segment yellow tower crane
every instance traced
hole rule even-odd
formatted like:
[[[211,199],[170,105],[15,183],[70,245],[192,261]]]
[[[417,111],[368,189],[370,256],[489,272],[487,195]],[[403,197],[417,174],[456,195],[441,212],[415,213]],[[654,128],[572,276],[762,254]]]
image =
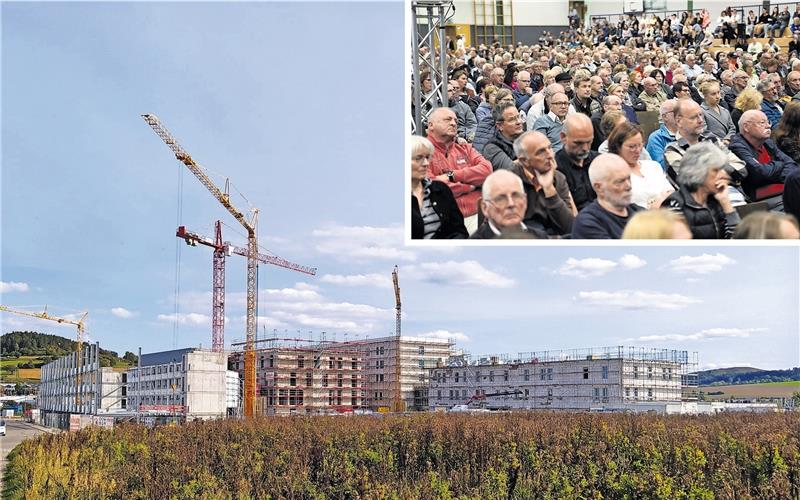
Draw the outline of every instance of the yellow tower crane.
[[[157,116],[143,113],[142,117],[145,121],[166,144],[175,155],[195,176],[246,230],[248,235],[247,280],[246,342],[244,356],[245,365],[244,382],[244,416],[251,419],[254,415],[254,411],[256,392],[256,377],[255,354],[254,346],[256,331],[257,288],[257,269],[258,247],[256,229],[258,210],[254,208],[250,221],[230,202],[229,190],[227,180],[225,191],[220,190],[211,180],[204,171],[181,146],[165,127],[161,123]]]
[[[85,322],[88,312],[83,313],[79,320],[74,320],[53,316],[48,313],[45,305],[44,311],[39,313],[17,310],[10,308],[6,306],[0,305],[0,311],[41,319],[52,321],[59,323],[69,324],[77,326],[76,365],[76,404],[78,407],[82,404],[81,397],[81,368],[82,356],[85,328]]]
[[[398,274],[398,267],[395,265],[392,275],[392,279],[395,293],[396,303],[396,335],[395,364],[395,371],[393,407],[393,411],[399,413],[405,411],[405,405],[402,397],[401,372],[401,304],[399,283]]]

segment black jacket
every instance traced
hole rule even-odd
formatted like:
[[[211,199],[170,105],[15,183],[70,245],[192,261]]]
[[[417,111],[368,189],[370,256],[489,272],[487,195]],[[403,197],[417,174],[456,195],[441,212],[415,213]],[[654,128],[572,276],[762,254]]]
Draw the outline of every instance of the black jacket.
[[[431,203],[440,220],[441,225],[434,235],[433,239],[468,239],[468,233],[464,224],[464,218],[450,189],[444,183],[433,180],[429,186]],[[412,239],[422,239],[424,234],[424,224],[417,198],[413,194],[411,198],[412,216]]]
[[[790,157],[780,150],[771,138],[763,144],[772,159],[771,163],[763,164],[758,161],[758,151],[740,134],[735,134],[731,140],[729,147],[730,151],[745,162],[748,174],[742,182],[742,186],[749,199],[755,199],[755,192],[757,188],[776,183],[783,183],[786,175],[793,169],[800,168]]]
[[[705,207],[698,205],[686,187],[682,185],[679,190],[675,191],[663,202],[662,207],[671,209],[684,215],[688,223],[694,239],[730,239],[739,220],[739,216],[737,212],[726,215],[719,203],[713,195],[708,197]]]
[[[501,169],[516,170],[512,162],[517,159],[513,149],[513,142],[501,134],[499,130],[495,129],[495,138],[485,145],[483,149],[482,154],[492,165],[494,171]]]
[[[525,223],[525,228],[520,227],[519,231],[513,231],[509,232],[507,238],[512,239],[549,239],[548,235],[543,228],[537,226],[531,223]],[[502,237],[496,235],[489,226],[488,222],[486,220],[470,238],[471,239],[497,239]]]

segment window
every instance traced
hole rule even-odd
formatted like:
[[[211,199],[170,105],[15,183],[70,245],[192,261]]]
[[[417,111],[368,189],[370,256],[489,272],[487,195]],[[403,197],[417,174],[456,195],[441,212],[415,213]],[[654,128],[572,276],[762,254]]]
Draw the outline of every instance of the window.
[[[509,379],[509,374],[508,370],[505,370],[503,374],[503,379],[504,381],[508,381]]]
[[[384,360],[380,360],[379,364],[379,368],[382,369],[384,368]]]
[[[275,367],[274,366],[274,355],[271,355],[270,354],[268,362],[269,360],[268,366],[271,368]]]
[[[490,370],[489,373],[489,381],[492,382],[494,381],[494,372]]]
[[[589,377],[589,368],[587,367],[583,367],[583,379],[588,379]]]
[[[652,400],[653,398],[653,389],[651,388],[647,390],[647,396],[649,400]]]
[[[529,381],[530,379],[530,371],[529,369],[525,369],[523,375],[524,382],[525,381]],[[527,398],[527,393],[526,395]],[[525,391],[527,392],[527,390]]]
[[[288,404],[287,403],[287,390],[285,389],[280,389],[279,391],[278,404],[279,406]]]
[[[529,399],[529,389],[524,389],[524,397],[526,400]]]
[[[638,399],[638,388],[634,388],[634,399]]]
[[[419,346],[418,351],[419,355],[424,355],[425,353],[425,347],[423,346]]]
[[[351,377],[351,387],[357,387],[357,375],[353,374]]]
[[[343,359],[344,358],[341,357],[337,358],[337,365],[338,369],[342,369],[343,367]]]
[[[380,347],[379,350],[379,355],[383,356],[385,351],[384,352],[384,347]]]
[[[296,404],[301,407],[304,403],[304,391],[302,390],[297,390],[297,400]]]
[[[357,391],[351,391],[351,406],[357,406],[358,404],[358,400]]]
[[[420,369],[424,369],[425,367],[425,361],[422,359],[420,359],[418,363]]]
[[[608,396],[608,388],[605,388],[605,386],[602,390],[602,394],[603,398],[607,398]]]
[[[295,406],[296,404],[296,391],[293,389],[289,391],[289,405],[291,406]]]
[[[607,366],[602,366],[602,379],[608,379],[609,369],[610,368],[606,365]]]
[[[653,368],[652,366],[648,366],[647,369],[647,377],[648,379],[652,379],[653,377]]]
[[[333,390],[329,390],[328,393],[328,402],[329,406],[333,406],[334,402],[334,392]],[[377,396],[376,394],[376,398],[377,400]]]
[[[552,388],[548,388],[547,392],[547,396],[548,398],[552,398],[553,394],[553,390]]]
[[[596,387],[593,390],[595,399],[600,397],[600,389]]]
[[[541,368],[540,371],[540,380],[546,380],[546,370],[543,368]]]
[[[476,382],[480,382],[481,380],[481,373],[480,371],[476,371],[475,374],[475,380]]]
[[[459,372],[455,372],[454,376],[454,380],[457,384],[459,381]]]
[[[297,385],[296,372],[291,372],[290,375],[290,381],[289,385],[291,386],[295,386]]]
[[[322,379],[322,385],[323,387],[327,387],[328,385],[328,374],[323,374]]]
[[[304,356],[298,356],[297,363],[297,367],[300,368],[304,368],[305,363],[305,359]]]
[[[263,369],[264,367],[265,361],[263,357],[261,358],[260,359],[260,368]]]
[[[452,388],[450,391],[449,389],[449,399],[454,399],[453,392]]]
[[[638,366],[634,366],[633,369],[633,377],[634,379],[638,379]]]
[[[337,387],[342,387],[343,385],[343,376],[341,373],[337,375]],[[339,392],[341,392],[340,390]]]
[[[625,396],[626,398],[630,397],[630,389],[631,388],[627,387],[625,389]]]
[[[351,362],[351,369],[353,370],[357,370],[358,366],[358,363],[356,358],[353,358]]]
[[[462,397],[465,398],[467,397],[467,391],[468,390],[464,389],[462,391]]]
[[[337,390],[337,397],[336,402],[337,400],[337,406],[341,406],[342,404],[342,395],[343,391],[341,390]]]
[[[378,379],[377,382],[384,382],[384,374],[379,374],[377,375]]]
[[[333,369],[334,367],[334,359],[333,357],[329,357],[329,361],[328,366],[329,364],[329,369]]]
[[[548,368],[547,371],[547,380],[553,380],[553,370],[552,368]]]
[[[313,381],[312,373],[311,371],[307,371],[306,374],[306,385],[307,387],[311,387],[312,385],[312,379]]]
[[[441,400],[442,399],[441,396],[441,390],[437,390],[437,400]]]

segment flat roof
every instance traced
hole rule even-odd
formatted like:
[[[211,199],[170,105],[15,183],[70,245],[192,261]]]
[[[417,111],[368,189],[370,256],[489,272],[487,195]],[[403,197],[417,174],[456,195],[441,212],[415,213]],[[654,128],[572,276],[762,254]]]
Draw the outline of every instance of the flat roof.
[[[183,355],[197,350],[197,348],[186,348],[180,349],[146,354],[142,354],[141,359],[141,366],[149,366],[163,364],[182,362]]]

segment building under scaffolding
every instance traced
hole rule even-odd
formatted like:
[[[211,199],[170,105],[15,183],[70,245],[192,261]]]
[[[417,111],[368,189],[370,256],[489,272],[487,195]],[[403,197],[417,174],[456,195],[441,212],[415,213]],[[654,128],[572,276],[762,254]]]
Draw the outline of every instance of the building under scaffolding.
[[[466,355],[450,358],[446,365],[432,370],[429,388],[429,407],[433,410],[454,407],[500,409],[618,410],[625,409],[630,405],[660,402],[695,401],[697,392],[697,353],[673,350],[615,346],[611,347],[522,353],[514,357],[503,355],[480,356],[475,359]]]
[[[364,384],[362,351],[355,345],[338,342],[317,341],[295,338],[269,338],[256,341],[256,378],[257,390],[256,413],[262,415],[349,413],[364,408],[366,388]],[[232,369],[242,373],[244,369],[243,351],[232,352],[228,361]]]

